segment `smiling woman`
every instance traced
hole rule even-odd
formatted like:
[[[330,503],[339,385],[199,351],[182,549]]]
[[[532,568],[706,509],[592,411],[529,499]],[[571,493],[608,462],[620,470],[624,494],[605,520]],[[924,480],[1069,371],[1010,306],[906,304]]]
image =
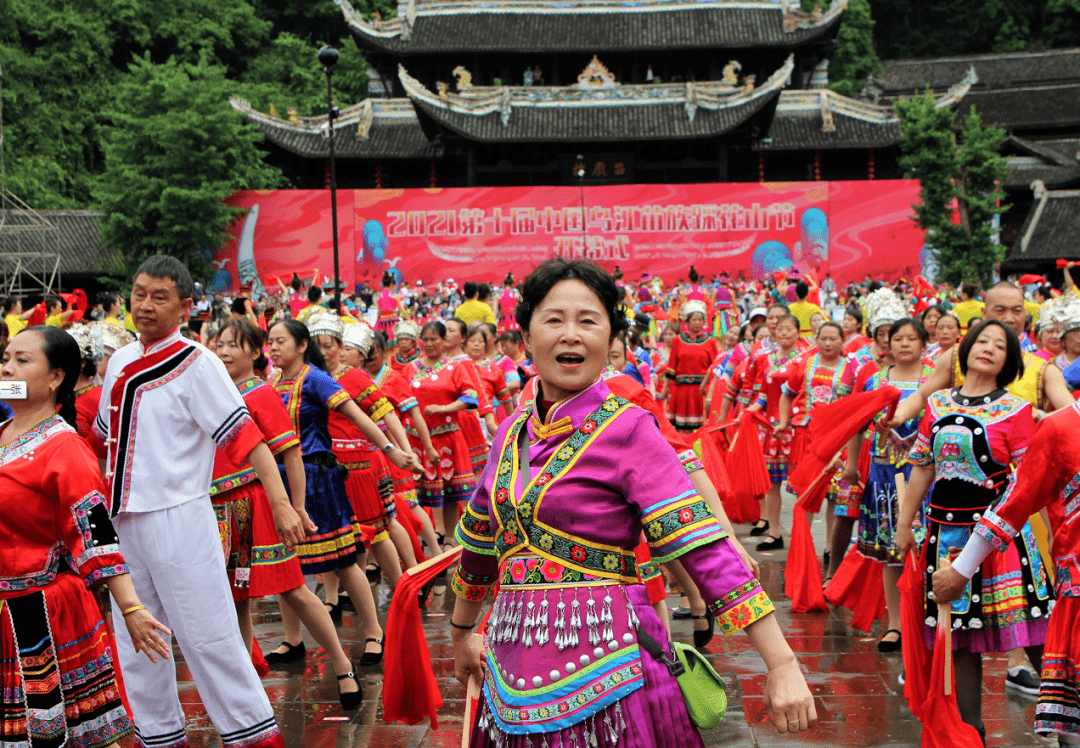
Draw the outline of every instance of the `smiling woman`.
[[[656,563],[679,559],[708,602],[724,634],[745,628],[771,671],[765,693],[770,715],[781,731],[807,730],[816,720],[812,699],[794,658],[773,617],[771,603],[739,557],[707,503],[698,494],[651,414],[614,395],[602,377],[611,343],[627,321],[617,312],[615,281],[591,262],[554,260],[541,264],[525,281],[516,315],[539,375],[535,401],[518,409],[496,432],[491,455],[456,533],[465,550],[451,585],[458,597],[451,622],[458,680],[484,680],[485,689],[472,734],[472,748],[497,745],[518,748],[537,745],[701,746],[702,739],[689,719],[678,684],[663,663],[638,649],[639,634],[666,643],[667,633],[640,582],[634,550],[644,529]],[[491,584],[501,582],[488,625],[486,662],[482,663],[469,637]]]

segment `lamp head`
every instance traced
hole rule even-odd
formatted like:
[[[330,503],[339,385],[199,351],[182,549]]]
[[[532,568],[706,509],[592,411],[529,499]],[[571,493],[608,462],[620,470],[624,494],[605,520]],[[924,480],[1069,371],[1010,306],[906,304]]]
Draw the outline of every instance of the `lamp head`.
[[[325,68],[330,68],[338,62],[339,56],[338,50],[332,46],[328,45],[324,45],[318,52],[318,59],[321,65]]]

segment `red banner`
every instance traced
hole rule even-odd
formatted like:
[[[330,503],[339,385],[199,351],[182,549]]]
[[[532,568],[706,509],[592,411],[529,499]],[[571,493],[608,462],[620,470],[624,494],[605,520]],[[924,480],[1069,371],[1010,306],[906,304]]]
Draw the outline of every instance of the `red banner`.
[[[516,187],[338,191],[340,277],[350,287],[365,280],[376,286],[386,269],[409,282],[471,279],[499,283],[509,271],[519,281],[536,264],[552,256],[593,259],[610,271],[618,264],[628,279],[651,273],[669,281],[685,276],[691,264],[705,277],[725,271],[733,276],[762,278],[774,271],[792,268],[830,272],[837,283],[863,279],[868,273],[877,279],[912,278],[922,270],[924,235],[911,220],[919,188],[917,180],[666,185],[624,185],[585,187]],[[324,279],[333,277],[330,196],[324,189],[235,192],[226,202],[249,211],[232,229],[233,237],[216,253],[214,287],[234,289],[256,277],[271,287],[276,276],[287,282],[294,270],[309,278],[315,268]]]

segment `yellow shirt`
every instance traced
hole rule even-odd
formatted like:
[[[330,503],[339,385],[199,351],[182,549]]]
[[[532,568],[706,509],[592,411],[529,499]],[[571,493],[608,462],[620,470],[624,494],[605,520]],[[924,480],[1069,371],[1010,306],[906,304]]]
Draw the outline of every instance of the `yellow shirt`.
[[[825,315],[822,309],[817,305],[803,301],[798,301],[789,305],[789,313],[798,318],[800,325],[800,334],[802,338],[807,339],[813,336],[813,332],[810,322],[811,317],[816,313],[820,314],[824,317]]]
[[[1038,322],[1039,314],[1041,307],[1038,303],[1026,299],[1024,303],[1025,307],[1025,314],[1031,315],[1032,323]]]
[[[24,322],[20,319],[18,315],[13,314],[9,314],[5,317],[5,321],[8,328],[8,334],[9,338],[12,338],[26,326]]]
[[[455,317],[469,324],[474,322],[489,323],[495,324],[497,321],[493,311],[488,304],[474,299],[470,299],[462,303],[457,309],[454,314]]]
[[[114,326],[122,329],[123,325],[117,317],[106,317],[105,322]]]
[[[300,310],[296,315],[297,320],[306,324],[308,317],[317,312],[327,312],[326,308],[319,304],[313,304],[315,305],[310,305]]]
[[[958,319],[960,323],[962,332],[966,333],[970,320],[974,317],[984,317],[985,307],[984,302],[977,300],[967,300],[957,304],[952,308],[952,312]]]
[[[63,328],[64,322],[64,316],[63,312],[60,312],[51,316],[47,317],[45,325],[59,328]]]

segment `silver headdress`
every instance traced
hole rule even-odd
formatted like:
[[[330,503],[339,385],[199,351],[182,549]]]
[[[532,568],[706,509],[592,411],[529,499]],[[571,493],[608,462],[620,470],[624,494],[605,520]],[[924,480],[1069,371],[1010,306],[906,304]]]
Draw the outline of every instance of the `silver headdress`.
[[[345,326],[341,319],[337,314],[316,312],[309,317],[306,322],[309,332],[312,337],[319,335],[327,335],[341,341],[343,337],[343,330]]]
[[[874,331],[883,325],[890,325],[898,320],[909,316],[908,306],[898,295],[888,288],[881,288],[868,295],[865,307],[868,331],[872,336]]]
[[[417,340],[419,339],[421,330],[418,324],[411,320],[403,320],[395,326],[394,333],[396,338],[407,337]]]
[[[693,314],[699,314],[705,317],[707,312],[705,303],[699,300],[690,300],[685,302],[680,307],[679,312],[681,320],[687,320]]]
[[[343,344],[357,349],[362,355],[366,356],[371,349],[374,339],[374,332],[368,324],[359,320],[356,324],[348,324],[344,326],[343,339]]]

